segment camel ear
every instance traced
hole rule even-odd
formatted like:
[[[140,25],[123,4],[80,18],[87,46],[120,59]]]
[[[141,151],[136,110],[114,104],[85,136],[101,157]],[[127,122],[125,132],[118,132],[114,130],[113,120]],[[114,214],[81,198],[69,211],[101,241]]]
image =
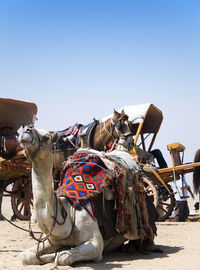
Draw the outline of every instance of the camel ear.
[[[54,132],[52,135],[52,142],[55,143],[58,141],[58,132]]]

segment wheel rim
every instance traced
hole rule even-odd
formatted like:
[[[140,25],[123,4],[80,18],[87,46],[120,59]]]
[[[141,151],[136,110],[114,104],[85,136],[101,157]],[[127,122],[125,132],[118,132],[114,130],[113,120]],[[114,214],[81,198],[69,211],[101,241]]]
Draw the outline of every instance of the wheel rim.
[[[31,179],[28,177],[22,177],[24,178],[20,178],[15,181],[12,190],[13,194],[11,196],[11,202],[12,208],[14,212],[18,219],[23,220],[29,220],[31,216],[31,207],[33,204],[33,199],[32,190]]]
[[[155,207],[157,207],[159,202],[158,201],[158,192],[156,187],[152,181],[151,180],[144,177],[143,176],[144,187],[147,194],[152,201]]]
[[[174,200],[174,195],[170,186],[168,185],[167,185],[170,191],[170,193],[168,192],[164,186],[160,186],[159,189],[159,202],[157,208],[156,208],[159,215],[159,221],[163,221],[167,219],[170,215],[171,214],[174,207],[175,199]]]

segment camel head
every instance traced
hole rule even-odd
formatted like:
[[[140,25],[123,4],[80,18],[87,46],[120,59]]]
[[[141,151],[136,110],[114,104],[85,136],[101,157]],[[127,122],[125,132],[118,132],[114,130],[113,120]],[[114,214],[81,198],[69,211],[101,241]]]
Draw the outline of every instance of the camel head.
[[[45,159],[52,151],[54,143],[56,143],[58,138],[57,133],[53,133],[53,134],[46,130],[42,129],[36,129],[31,125],[27,126],[25,126],[22,132],[19,137],[19,141],[21,146],[24,150],[26,156],[31,158],[33,160],[37,154],[38,157]]]

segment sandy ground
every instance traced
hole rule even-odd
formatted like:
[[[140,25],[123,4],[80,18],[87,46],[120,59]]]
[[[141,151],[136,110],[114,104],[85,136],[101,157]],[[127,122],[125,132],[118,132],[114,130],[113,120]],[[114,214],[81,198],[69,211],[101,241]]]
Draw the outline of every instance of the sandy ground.
[[[89,270],[93,269],[97,270],[99,269],[103,270],[122,269],[147,270],[158,270],[162,269],[173,270],[177,269],[188,270],[200,270],[200,222],[187,222],[183,223],[165,222],[159,223],[157,224],[158,232],[154,243],[164,250],[164,254],[156,253],[151,253],[147,255],[141,254],[128,254],[120,252],[113,252],[104,256],[101,263],[95,263],[91,262],[75,264],[73,267],[67,266],[61,266],[57,267],[53,264],[49,264],[41,266],[23,266],[21,262],[20,254],[23,250],[28,248],[35,244],[35,241],[30,237],[28,233],[16,228],[5,221],[0,221],[0,270],[7,269],[11,270],[15,269],[36,270],[70,269],[71,268]],[[10,218],[12,214],[9,198],[4,198],[3,203],[3,214],[8,218]],[[28,222],[18,221],[13,223],[22,227],[28,229]],[[193,205],[194,201],[190,204]]]

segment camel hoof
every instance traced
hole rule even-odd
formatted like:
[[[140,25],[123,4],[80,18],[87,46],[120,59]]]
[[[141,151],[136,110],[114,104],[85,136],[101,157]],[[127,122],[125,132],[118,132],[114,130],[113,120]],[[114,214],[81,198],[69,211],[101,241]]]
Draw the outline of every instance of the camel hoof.
[[[33,252],[29,250],[26,250],[21,253],[22,263],[24,265],[37,265],[41,263],[37,258],[34,252]]]
[[[30,260],[31,257],[29,251],[28,253],[26,249],[25,252],[24,250],[21,254],[22,262],[23,265],[30,265],[31,263],[31,258]]]
[[[55,260],[56,265],[62,265],[60,266],[70,265],[74,262],[72,262],[71,254],[67,251],[62,251],[58,253]]]

